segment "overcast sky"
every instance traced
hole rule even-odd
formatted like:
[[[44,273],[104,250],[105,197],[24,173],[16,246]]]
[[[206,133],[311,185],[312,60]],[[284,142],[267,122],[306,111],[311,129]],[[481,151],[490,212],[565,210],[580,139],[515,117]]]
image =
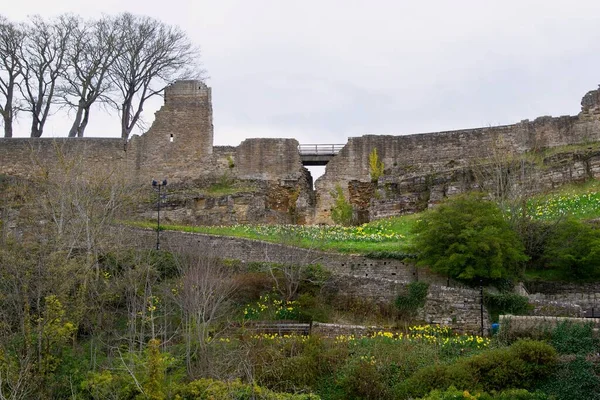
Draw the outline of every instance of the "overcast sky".
[[[181,27],[201,49],[203,66],[209,77],[206,83],[213,88],[215,144],[237,144],[247,137],[295,137],[302,143],[346,143],[347,137],[367,134],[405,134],[507,124],[544,115],[573,115],[579,113],[581,97],[600,83],[600,0],[555,1],[551,0],[404,1],[304,0],[300,1],[266,0],[194,0],[190,1],[118,0],[87,1],[77,0],[7,1],[0,8],[0,13],[15,22],[35,13],[48,17],[69,11],[89,18],[126,11],[150,16]],[[118,116],[101,115],[97,112],[92,115],[85,136],[120,136]],[[65,136],[71,123],[67,114],[58,112],[49,121],[44,136]],[[145,121],[152,123],[154,111],[163,103],[161,98],[146,107]],[[16,127],[16,136],[27,136],[29,121],[24,116]]]

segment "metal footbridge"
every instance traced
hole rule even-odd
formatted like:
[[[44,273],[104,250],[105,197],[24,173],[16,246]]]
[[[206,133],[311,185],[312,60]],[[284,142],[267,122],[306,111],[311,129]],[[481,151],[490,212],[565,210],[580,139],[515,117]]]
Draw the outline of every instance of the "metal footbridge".
[[[308,166],[325,166],[345,145],[343,144],[300,144],[298,148],[303,165]]]

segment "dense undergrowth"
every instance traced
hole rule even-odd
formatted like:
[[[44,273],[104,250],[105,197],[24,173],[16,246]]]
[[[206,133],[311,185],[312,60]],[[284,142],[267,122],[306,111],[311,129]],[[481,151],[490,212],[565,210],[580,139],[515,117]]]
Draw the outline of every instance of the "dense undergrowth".
[[[419,282],[388,305],[350,296],[330,285],[327,272],[318,265],[241,264],[235,260],[220,260],[142,249],[126,230],[107,229],[109,222],[121,217],[116,199],[121,193],[80,179],[75,169],[60,186],[54,182],[16,190],[13,203],[3,202],[8,211],[22,207],[19,231],[13,235],[3,229],[0,238],[0,399],[207,399],[338,400],[353,399],[599,399],[600,389],[598,358],[600,347],[592,327],[562,324],[553,329],[527,332],[527,337],[513,337],[507,329],[492,338],[453,334],[447,328],[420,324],[414,311],[421,306],[429,288]],[[335,249],[337,244],[348,243],[347,251],[400,257],[400,242],[410,242],[410,232],[422,215],[415,215],[349,228],[236,227],[210,229],[238,230],[240,234],[292,244],[310,243],[313,248]],[[550,264],[558,276],[575,277],[588,273],[585,266],[593,261],[598,238],[595,228],[576,219],[540,220],[528,219],[520,237],[529,238],[531,268],[542,271]],[[363,335],[340,334],[334,337],[261,334],[255,321],[293,321],[386,324],[390,328]],[[488,306],[523,308],[522,298],[502,295],[485,296]],[[575,193],[582,208],[594,201]],[[543,246],[534,240],[541,231],[544,237]],[[574,216],[589,219],[589,210]],[[576,233],[586,240],[569,241]],[[1,213],[3,227],[10,212]],[[546,230],[560,226],[551,236]],[[561,208],[566,202],[551,203]]]

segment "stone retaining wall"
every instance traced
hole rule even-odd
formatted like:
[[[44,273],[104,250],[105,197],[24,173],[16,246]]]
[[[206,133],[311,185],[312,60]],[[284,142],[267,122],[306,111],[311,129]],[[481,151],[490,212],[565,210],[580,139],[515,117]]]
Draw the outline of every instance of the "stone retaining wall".
[[[520,334],[529,336],[536,333],[541,334],[545,331],[551,329],[564,322],[568,322],[578,324],[592,324],[596,332],[600,327],[600,318],[583,318],[561,317],[539,316],[523,316],[501,315],[499,319],[500,323],[500,331],[510,335],[520,335]]]
[[[385,260],[373,259],[361,256],[332,253],[249,239],[193,233],[170,231],[161,231],[161,243],[163,249],[178,252],[183,251],[212,256],[240,260],[244,262],[261,262],[305,264],[320,264],[335,274],[342,275],[348,275],[364,278],[382,278],[408,282],[417,280],[440,285],[448,283],[448,279],[421,268],[417,269],[398,260]],[[134,235],[140,241],[139,245],[153,248],[156,238],[156,233],[151,230],[145,230],[133,229]],[[451,280],[452,285],[460,285]]]

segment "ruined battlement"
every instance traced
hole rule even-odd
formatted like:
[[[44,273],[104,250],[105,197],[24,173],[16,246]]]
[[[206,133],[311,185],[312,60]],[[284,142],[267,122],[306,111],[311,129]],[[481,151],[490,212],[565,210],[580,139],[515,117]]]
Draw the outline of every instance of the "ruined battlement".
[[[502,155],[515,155],[552,148],[600,142],[600,89],[589,91],[581,101],[581,112],[575,116],[550,117],[546,116],[510,125],[442,132],[402,135],[368,135],[350,138],[340,151],[327,164],[325,173],[316,183],[316,201],[311,185],[312,178],[303,167],[296,139],[247,139],[236,147],[214,147],[211,89],[202,81],[186,80],[174,83],[165,89],[163,106],[155,114],[155,119],[149,130],[140,136],[134,136],[126,143],[118,139],[73,138],[67,139],[0,139],[0,174],[29,176],[32,162],[51,165],[60,149],[84,156],[90,171],[116,165],[133,180],[144,183],[152,179],[168,178],[170,182],[180,183],[230,179],[263,182],[266,189],[254,196],[264,196],[264,200],[252,202],[254,208],[276,208],[285,221],[285,214],[304,213],[298,220],[311,223],[331,223],[330,214],[333,201],[331,194],[338,185],[357,207],[363,208],[367,219],[410,212],[447,196],[477,187],[469,178],[468,168],[474,161]],[[547,170],[534,178],[544,183],[544,190],[569,181],[600,177],[600,160],[589,159],[585,165],[576,157],[562,165],[567,170]],[[386,168],[378,186],[370,184],[369,155],[375,147]],[[237,205],[231,200],[224,200],[225,212],[235,212]],[[243,218],[230,219],[235,222],[246,221],[246,213]],[[376,197],[374,190],[380,190]]]
[[[164,89],[164,94],[165,104],[173,105],[186,106],[190,104],[207,105],[211,104],[211,89],[204,82],[196,80],[184,80],[182,81],[178,81]]]
[[[582,98],[581,105],[581,114],[579,114],[583,116],[588,115],[600,115],[600,88],[595,90],[590,91]]]

